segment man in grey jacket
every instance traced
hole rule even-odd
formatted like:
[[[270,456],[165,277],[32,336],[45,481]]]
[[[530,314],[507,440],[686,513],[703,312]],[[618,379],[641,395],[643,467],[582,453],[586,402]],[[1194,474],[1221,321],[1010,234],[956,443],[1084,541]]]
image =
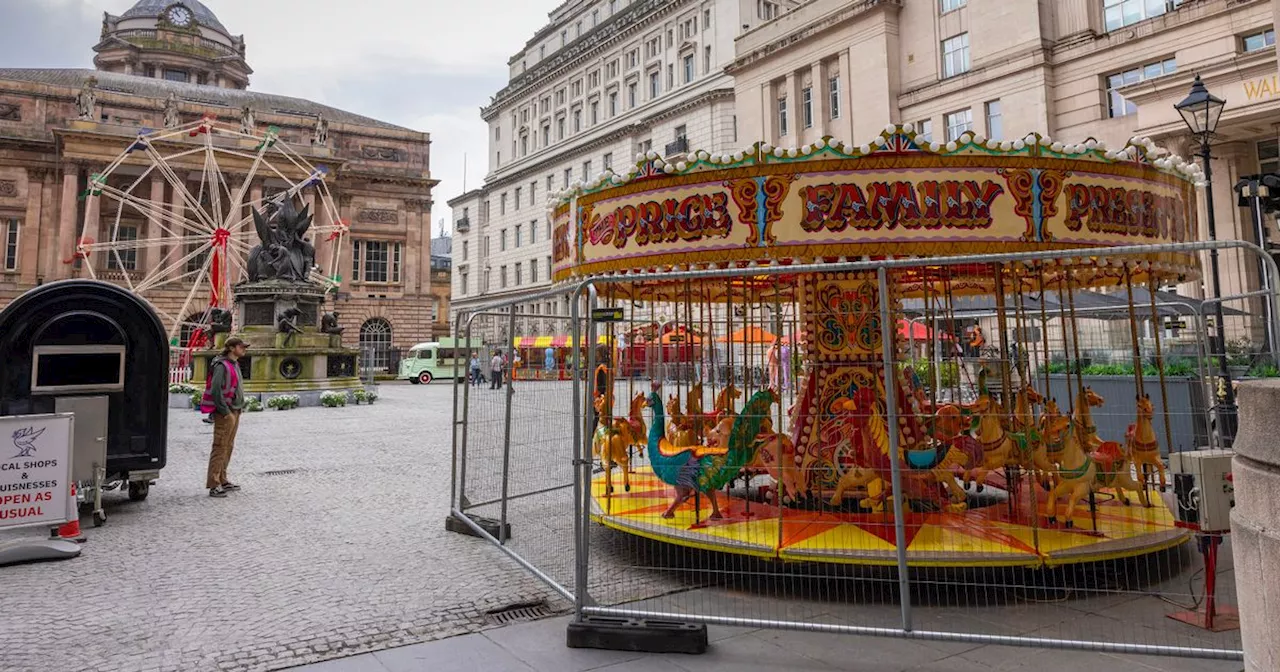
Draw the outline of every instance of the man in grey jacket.
[[[242,382],[238,361],[247,351],[248,345],[238,337],[227,338],[220,355],[214,358],[210,365],[210,373],[201,403],[201,411],[212,414],[214,427],[213,440],[209,461],[206,484],[211,497],[224,498],[229,491],[239,490],[240,486],[229,481],[226,472],[233,450],[244,401]]]

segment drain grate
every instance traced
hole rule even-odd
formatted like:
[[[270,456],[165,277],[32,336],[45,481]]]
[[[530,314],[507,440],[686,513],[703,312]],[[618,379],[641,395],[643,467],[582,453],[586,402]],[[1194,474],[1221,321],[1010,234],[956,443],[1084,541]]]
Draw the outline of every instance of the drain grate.
[[[533,621],[553,615],[552,611],[543,601],[536,601],[511,605],[486,612],[485,617],[490,624],[503,625],[519,622]]]
[[[298,473],[300,469],[295,468],[272,470],[260,472],[260,476],[275,476],[290,475]]]

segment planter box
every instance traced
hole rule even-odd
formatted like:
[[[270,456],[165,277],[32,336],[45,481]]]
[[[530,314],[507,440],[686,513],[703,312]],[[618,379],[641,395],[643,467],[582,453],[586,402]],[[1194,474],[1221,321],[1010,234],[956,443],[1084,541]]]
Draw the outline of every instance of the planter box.
[[[1173,451],[1191,451],[1209,445],[1208,406],[1202,382],[1198,378],[1178,377],[1166,377],[1166,387],[1169,397],[1169,423]],[[1123,442],[1128,426],[1136,422],[1136,384],[1133,376],[1096,376],[1084,375],[1083,383],[1106,400],[1102,407],[1091,409],[1091,416],[1098,429],[1101,440]],[[1162,454],[1167,456],[1171,448],[1167,443],[1163,413],[1166,408],[1158,377],[1143,378],[1145,392],[1151,399],[1155,412],[1153,424]],[[1068,391],[1066,374],[1051,374],[1048,396],[1056,399],[1062,412],[1067,413],[1076,396],[1076,376],[1072,375]],[[1037,376],[1037,381],[1043,383],[1043,376]]]

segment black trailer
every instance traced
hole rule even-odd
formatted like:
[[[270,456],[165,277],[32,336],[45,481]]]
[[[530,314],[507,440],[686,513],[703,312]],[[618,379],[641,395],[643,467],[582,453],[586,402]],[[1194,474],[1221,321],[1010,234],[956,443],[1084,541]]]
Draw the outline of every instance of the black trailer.
[[[94,523],[101,524],[105,518],[100,506],[100,491],[127,484],[130,499],[143,500],[166,461],[168,400],[167,389],[169,354],[165,330],[153,309],[142,299],[122,287],[94,280],[66,280],[39,286],[16,298],[0,314],[0,416],[68,412],[75,412],[73,478],[78,481],[94,481],[97,487]]]

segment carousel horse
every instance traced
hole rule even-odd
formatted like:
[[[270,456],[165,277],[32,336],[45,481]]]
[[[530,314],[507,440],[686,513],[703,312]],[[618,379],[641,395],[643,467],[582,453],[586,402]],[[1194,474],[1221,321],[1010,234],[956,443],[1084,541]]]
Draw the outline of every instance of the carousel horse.
[[[667,412],[671,414],[671,419],[666,428],[666,437],[674,446],[691,446],[698,443],[690,419],[681,412],[679,401],[677,395],[670,395],[666,404]]]
[[[1078,503],[1087,499],[1097,482],[1097,464],[1082,445],[1073,421],[1065,416],[1046,414],[1044,429],[1046,443],[1062,442],[1062,455],[1057,472],[1058,482],[1048,494],[1047,501],[1049,523],[1057,523],[1058,503],[1065,495],[1067,501],[1063,519],[1065,527],[1072,528],[1075,509]]]
[[[1152,472],[1157,473],[1159,486],[1162,493],[1166,488],[1166,470],[1160,456],[1158,441],[1153,425],[1154,408],[1148,394],[1137,398],[1137,421],[1126,431],[1126,453],[1138,470],[1140,486],[1138,491],[1140,500],[1145,507],[1151,507],[1146,485]]]
[[[725,417],[730,416],[734,414],[733,405],[736,400],[741,397],[741,393],[734,385],[730,384],[721,390],[715,400],[711,418],[714,422],[718,422]]]
[[[889,428],[874,399],[874,393],[867,387],[856,391],[852,398],[837,399],[833,405],[852,424],[848,446],[854,451],[854,464],[863,469],[851,469],[842,476],[830,502],[837,507],[843,499],[844,492],[852,487],[867,486],[870,493],[872,487],[866,470],[871,470],[881,482],[892,469],[889,454]],[[904,440],[900,443],[905,494],[914,499],[926,499],[930,488],[941,484],[949,496],[949,509],[957,513],[967,508],[965,491],[955,480],[955,468],[965,468],[970,458],[961,448],[946,444],[931,442],[926,448],[921,445],[926,437],[919,435],[912,440]],[[882,483],[874,486],[881,494],[888,488]]]
[[[1088,450],[1093,451],[1098,449],[1103,443],[1097,435],[1097,427],[1092,421],[1090,408],[1101,407],[1106,400],[1087,386],[1081,389],[1076,399],[1075,411],[1076,415],[1074,422],[1079,433],[1082,445]]]
[[[975,435],[982,453],[982,462],[966,473],[965,478],[966,485],[970,482],[975,482],[981,487],[990,472],[1012,464],[1020,464],[1019,456],[1020,448],[1016,437],[1007,430],[999,408],[995,403],[986,385],[985,373],[979,373],[979,395],[973,406],[979,417]]]
[[[1131,467],[1131,458],[1118,442],[1108,441],[1103,443],[1098,450],[1093,452],[1092,456],[1097,466],[1097,472],[1095,489],[1112,488],[1117,498],[1127,507],[1131,503],[1125,491],[1133,491],[1137,493],[1140,501],[1145,506],[1149,506],[1146,489],[1133,477]]]
[[[767,473],[775,481],[780,502],[795,501],[807,487],[802,470],[797,467],[795,446],[791,438],[784,434],[774,431],[771,417],[764,417],[761,422],[761,426],[753,444],[754,457],[749,463],[748,468],[754,471]]]
[[[686,398],[686,418],[696,443],[704,440],[706,429],[713,425],[707,422],[706,415],[703,410],[703,386],[700,382],[692,385]]]
[[[641,438],[645,433],[645,426],[642,414],[645,399],[642,393],[632,399],[629,418],[623,419],[614,419],[611,425],[605,424],[607,395],[597,396],[594,405],[597,414],[601,419],[593,437],[593,453],[600,457],[605,474],[606,494],[612,494],[613,490],[611,475],[614,464],[620,465],[623,476],[624,490],[630,492],[630,447],[641,444]]]
[[[715,493],[735,477],[752,457],[751,453],[763,419],[767,417],[769,408],[777,399],[773,392],[766,390],[755,393],[729,427],[727,440],[723,446],[696,445],[680,446],[674,444],[662,433],[665,421],[661,399],[656,388],[648,395],[648,405],[654,416],[649,429],[647,453],[655,475],[664,482],[676,488],[676,495],[668,509],[662,514],[664,518],[673,518],[677,507],[698,492],[708,494],[712,508],[712,519],[721,517]]]

